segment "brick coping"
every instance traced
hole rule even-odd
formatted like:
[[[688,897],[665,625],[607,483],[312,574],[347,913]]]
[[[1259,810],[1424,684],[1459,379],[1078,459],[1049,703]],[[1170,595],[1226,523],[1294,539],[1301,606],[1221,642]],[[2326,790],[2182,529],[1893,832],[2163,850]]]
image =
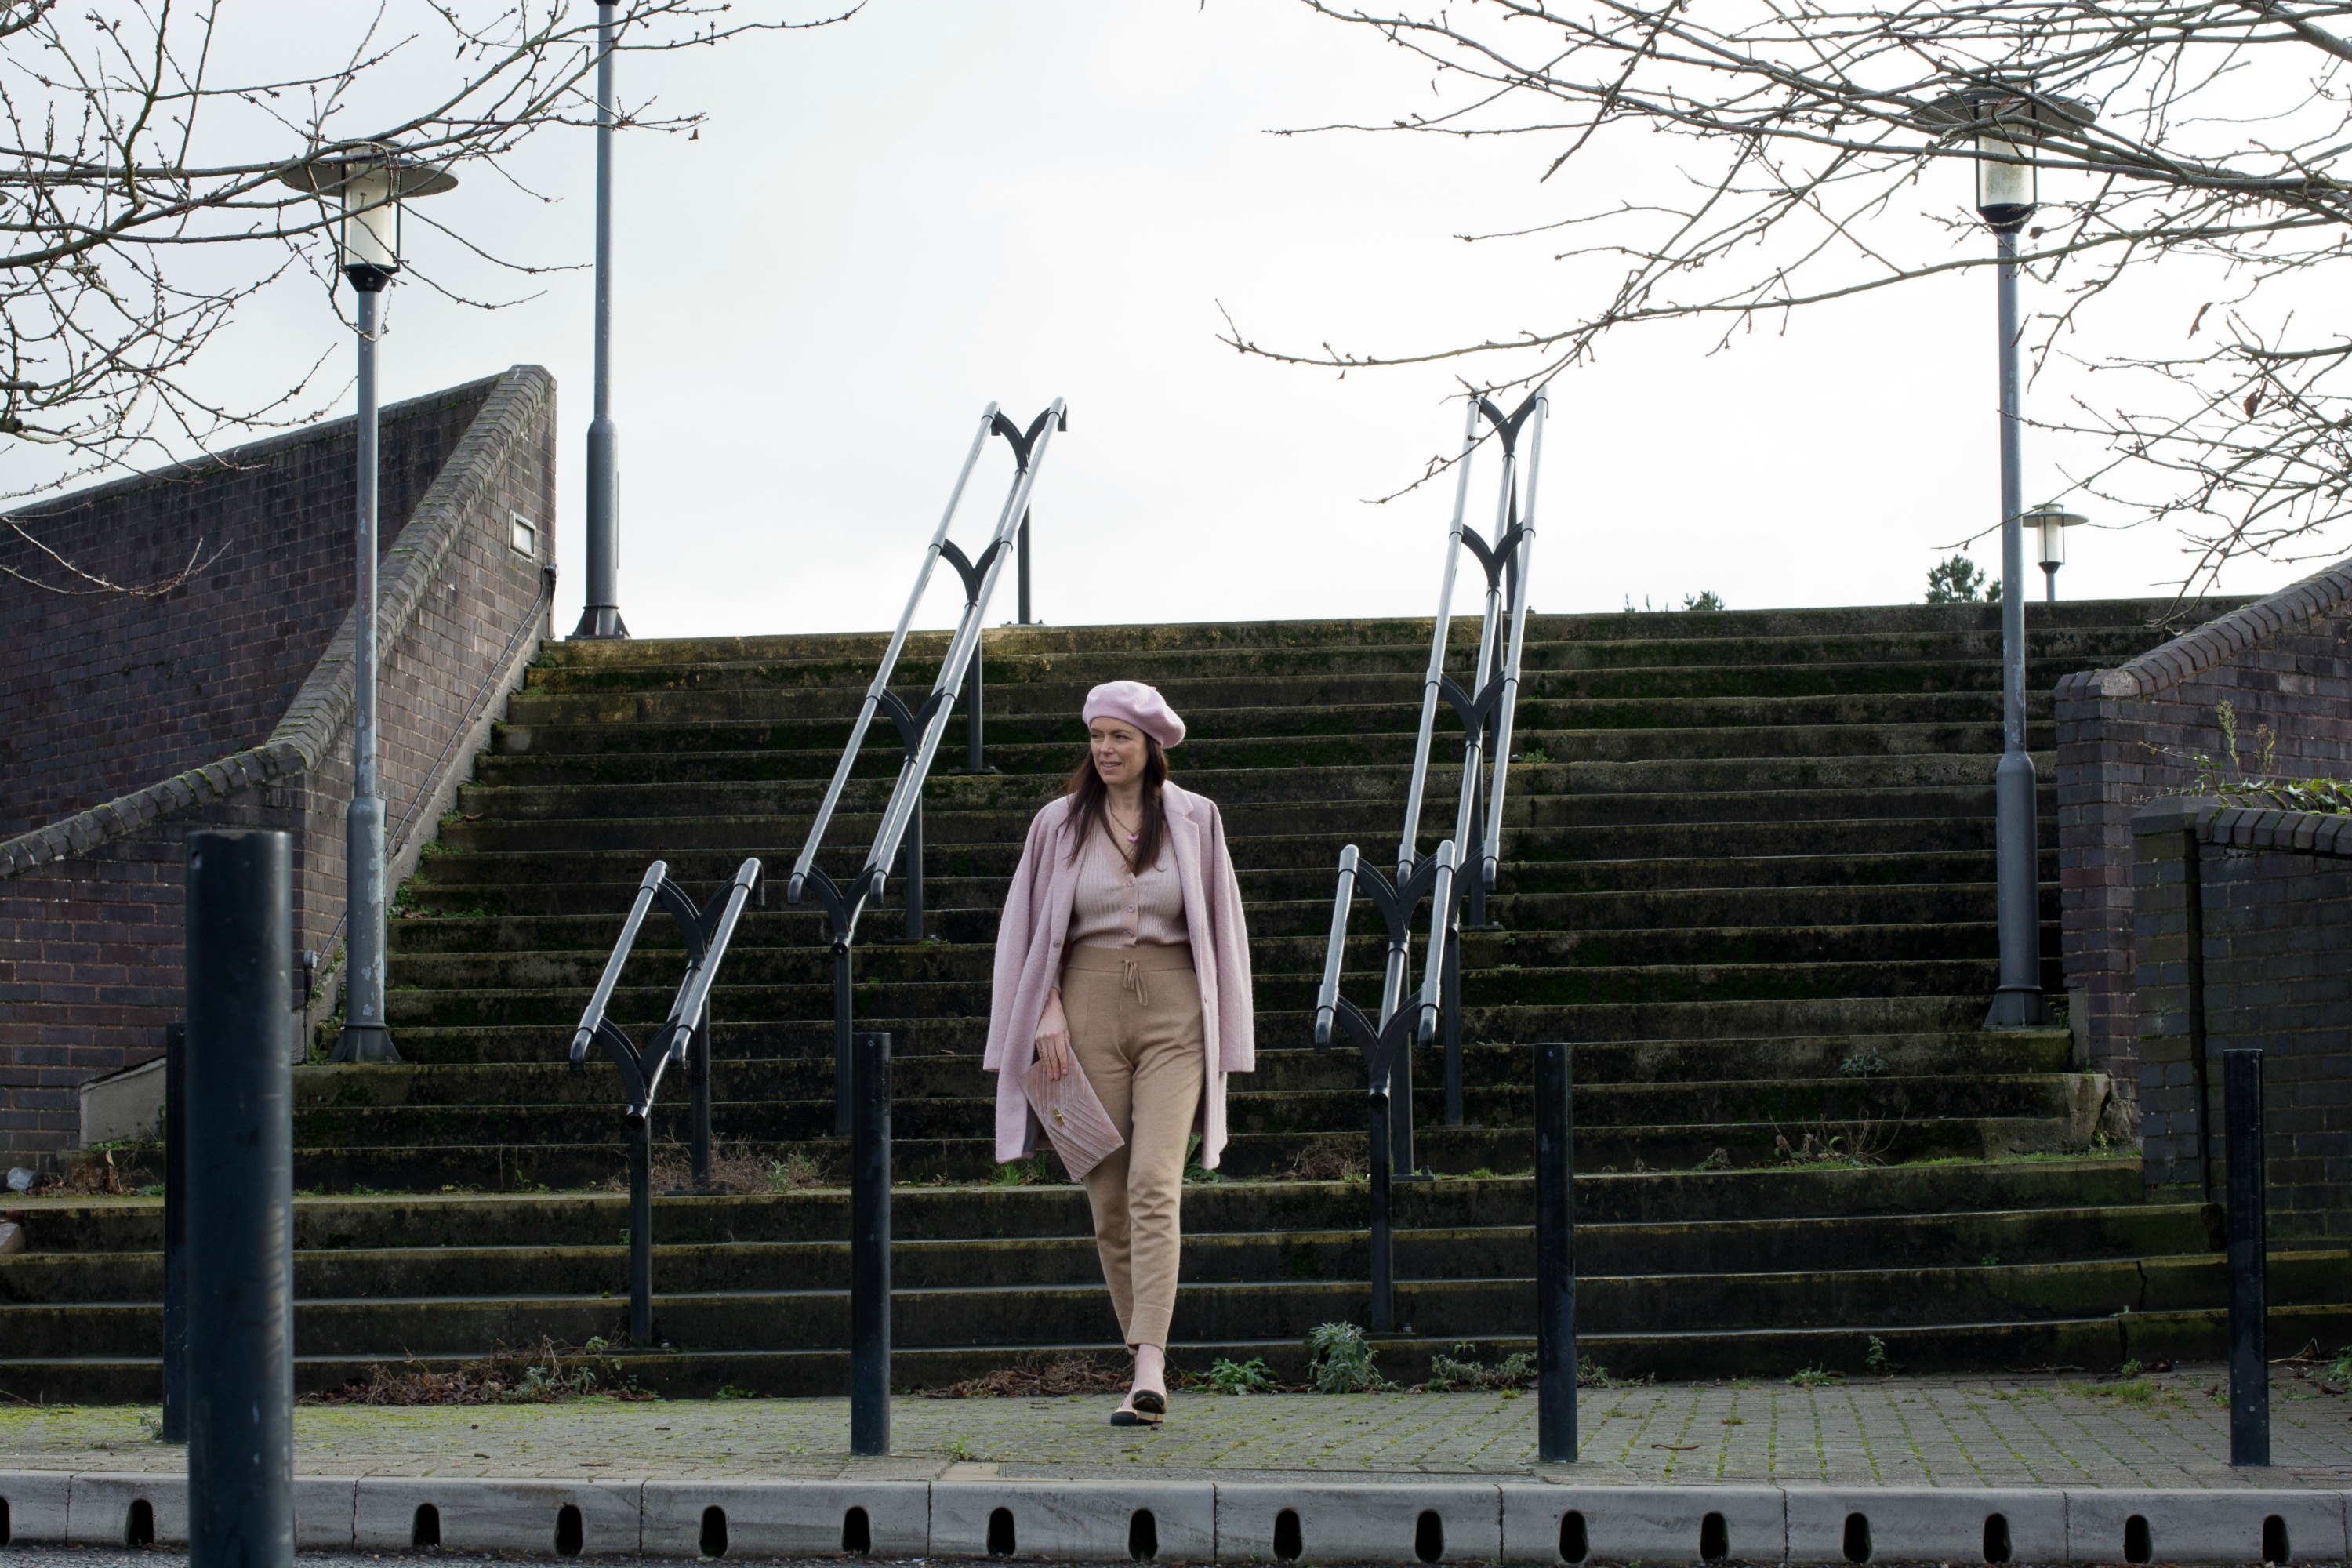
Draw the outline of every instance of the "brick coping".
[[[2280,591],[2243,605],[2113,668],[2072,673],[2057,682],[2058,700],[2149,698],[2221,665],[2242,651],[2342,606],[2352,598],[2352,559],[2326,568]]]
[[[168,817],[319,766],[351,720],[356,610],[348,614],[271,733],[261,742],[0,842],[0,879],[84,853]],[[379,646],[395,644],[414,621],[440,570],[461,540],[470,512],[493,480],[499,459],[554,390],[552,375],[538,365],[517,365],[490,380],[490,393],[391,548],[379,578]],[[224,455],[220,467],[332,437],[347,420],[320,431],[274,438]],[[478,382],[394,405],[385,417],[436,405],[484,384]],[[73,498],[75,502],[157,480],[141,475]]]
[[[2173,796],[2153,802],[2134,815],[2131,826],[2136,835],[2193,830],[2201,842],[2230,847],[2352,858],[2352,815],[2312,813],[2230,805],[2213,796]]]

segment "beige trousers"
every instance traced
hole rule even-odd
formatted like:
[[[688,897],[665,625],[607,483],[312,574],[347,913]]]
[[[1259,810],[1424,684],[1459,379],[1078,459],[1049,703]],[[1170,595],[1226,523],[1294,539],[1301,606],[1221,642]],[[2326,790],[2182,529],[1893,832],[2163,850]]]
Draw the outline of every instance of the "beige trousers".
[[[1190,946],[1087,946],[1073,948],[1063,976],[1062,994],[1076,1060],[1127,1144],[1087,1172],[1085,1180],[1101,1261],[1125,1343],[1166,1348],[1180,1269],[1181,1188],[1185,1158],[1203,1086],[1205,1049],[1201,1001]]]

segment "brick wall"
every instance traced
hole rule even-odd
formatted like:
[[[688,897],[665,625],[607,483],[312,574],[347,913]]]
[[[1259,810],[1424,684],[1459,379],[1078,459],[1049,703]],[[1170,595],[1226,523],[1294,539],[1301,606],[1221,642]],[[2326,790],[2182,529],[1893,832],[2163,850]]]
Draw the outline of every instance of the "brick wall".
[[[2147,1183],[2189,1197],[2222,1193],[2221,1051],[2251,1047],[2264,1051],[2264,1128],[2273,1237],[2352,1238],[2352,1214],[2342,1201],[2352,1174],[2352,817],[2231,808],[2209,796],[2158,801],[2135,816],[2135,920],[2140,1008],[2141,1125]]]
[[[257,742],[271,731],[352,605],[355,460],[350,419],[243,447],[188,469],[128,478],[18,516],[26,531],[87,571],[133,586],[169,580],[194,557],[206,564],[184,585],[161,598],[42,591],[0,573],[0,646],[10,654],[0,674],[0,837],[15,835]],[[388,554],[396,534],[492,390],[486,380],[385,409],[381,437],[380,550]],[[86,589],[17,535],[0,533],[0,565],[52,584]]]
[[[2126,1096],[2147,1082],[2139,1058],[2143,1029],[2135,991],[2133,815],[2153,800],[2179,794],[2194,782],[2196,768],[2173,753],[2190,751],[2219,756],[2223,749],[2219,708],[2227,700],[2238,714],[2241,747],[2250,749],[2258,730],[2267,724],[2276,739],[2275,772],[2284,774],[2345,776],[2352,768],[2352,563],[2347,562],[2228,614],[2118,668],[2071,675],[2058,683],[2056,780],[2064,975],[2090,1065],[2113,1075]]]
[[[57,663],[46,643],[23,643],[64,693],[7,699],[49,726],[19,733],[23,752],[49,760],[33,798],[67,799],[103,779],[114,793],[0,841],[0,1156],[15,1163],[49,1163],[76,1140],[80,1083],[153,1056],[180,1005],[183,839],[189,827],[230,824],[281,828],[293,836],[297,941],[333,957],[340,950],[343,880],[342,819],[351,783],[351,421],[231,452],[204,478],[113,484],[54,509],[93,540],[127,539],[121,558],[84,557],[83,565],[125,582],[199,533],[228,545],[237,565],[203,574],[154,605],[77,602],[173,653],[169,672],[130,659],[89,670],[107,648],[44,603],[0,607],[7,625],[68,643],[80,662]],[[518,367],[497,378],[398,406],[410,468],[396,492],[387,473],[379,597],[381,759],[394,884],[411,867],[501,701],[551,629],[556,400],[552,379],[537,367]],[[155,763],[118,788],[136,752],[142,710]],[[512,549],[511,512],[538,525],[531,553]],[[282,681],[288,649],[308,645],[307,664]],[[279,639],[290,606],[313,604],[306,619]],[[110,533],[109,496],[130,521]],[[405,518],[389,507],[395,492],[410,500]]]

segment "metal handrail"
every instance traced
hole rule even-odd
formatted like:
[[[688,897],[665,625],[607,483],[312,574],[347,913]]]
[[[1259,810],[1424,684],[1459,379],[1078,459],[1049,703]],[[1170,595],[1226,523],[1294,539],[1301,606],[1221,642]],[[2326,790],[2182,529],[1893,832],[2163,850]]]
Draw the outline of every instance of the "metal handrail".
[[[630,1246],[631,1342],[641,1348],[651,1344],[651,1120],[662,1079],[672,1063],[688,1067],[692,1081],[691,1189],[709,1191],[711,1089],[710,994],[743,910],[756,897],[765,903],[761,861],[747,857],[731,880],[699,907],[668,874],[667,863],[656,858],[647,868],[602,975],[569,1045],[569,1065],[573,1073],[584,1072],[591,1044],[601,1044],[623,1075],[628,1100],[623,1110],[630,1145],[631,1206]],[[665,1021],[641,1048],[609,1016],[609,1005],[647,915],[657,900],[674,917],[686,937],[689,963]]]
[[[1335,1023],[1343,1027],[1362,1052],[1367,1067],[1367,1120],[1370,1208],[1370,1246],[1373,1330],[1386,1333],[1394,1327],[1391,1184],[1394,1173],[1394,1127],[1401,1121],[1410,1127],[1410,1101],[1401,1106],[1396,1097],[1411,1095],[1408,1064],[1411,1045],[1427,1044],[1433,1035],[1444,981],[1442,942],[1432,942],[1419,998],[1409,1006],[1405,1002],[1410,917],[1423,896],[1433,898],[1435,910],[1445,910],[1453,897],[1456,866],[1455,845],[1446,839],[1396,888],[1374,868],[1362,867],[1356,846],[1343,848],[1324,973],[1317,998],[1314,1039],[1318,1051],[1331,1047]],[[1390,939],[1377,1024],[1340,992],[1345,939],[1359,883],[1386,920]]]
[[[835,970],[836,1133],[848,1136],[851,1112],[852,950],[862,912],[883,893],[889,868],[905,853],[908,881],[908,937],[921,940],[921,795],[952,710],[969,680],[972,698],[968,724],[968,770],[982,772],[981,645],[985,612],[1006,560],[1026,527],[1032,493],[1053,435],[1066,428],[1066,405],[1058,397],[1024,430],[988,404],[906,604],[786,886],[786,901],[796,906],[813,887],[827,913]],[[890,717],[901,734],[902,754],[898,773],[862,867],[845,887],[816,866],[816,858],[877,711]],[[940,559],[956,567],[966,600],[929,695],[912,709],[887,689],[919,602]],[[974,558],[946,538],[981,452],[992,434],[1004,437],[1017,465],[987,546]]]
[[[1451,834],[1465,869],[1475,866],[1476,875],[1459,879],[1432,927],[1444,977],[1444,1121],[1460,1126],[1464,1113],[1459,969],[1463,894],[1466,892],[1472,927],[1486,925],[1485,900],[1497,879],[1517,694],[1521,677],[1537,495],[1549,393],[1539,386],[1508,416],[1483,395],[1468,399],[1455,494],[1396,863],[1399,888],[1424,863],[1417,848],[1440,699],[1452,708],[1463,723],[1465,747]],[[1469,689],[1445,671],[1453,601],[1463,552],[1474,556],[1486,579],[1480,633]],[[1466,522],[1472,467],[1483,416],[1502,454],[1493,538],[1484,539]],[[1393,1158],[1411,1170],[1410,1057],[1400,1062],[1402,1082],[1393,1087],[1405,1106],[1392,1125]],[[1524,466],[1518,450],[1522,436],[1528,440]]]

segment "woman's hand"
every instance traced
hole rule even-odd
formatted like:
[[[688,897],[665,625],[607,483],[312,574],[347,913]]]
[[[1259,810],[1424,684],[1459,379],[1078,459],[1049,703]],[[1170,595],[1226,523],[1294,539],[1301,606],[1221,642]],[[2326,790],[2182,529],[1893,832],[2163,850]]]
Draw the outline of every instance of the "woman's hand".
[[[1045,1065],[1048,1080],[1059,1080],[1069,1071],[1072,1064],[1067,1022],[1059,994],[1056,989],[1049,992],[1034,1037],[1034,1046],[1040,1059]]]

